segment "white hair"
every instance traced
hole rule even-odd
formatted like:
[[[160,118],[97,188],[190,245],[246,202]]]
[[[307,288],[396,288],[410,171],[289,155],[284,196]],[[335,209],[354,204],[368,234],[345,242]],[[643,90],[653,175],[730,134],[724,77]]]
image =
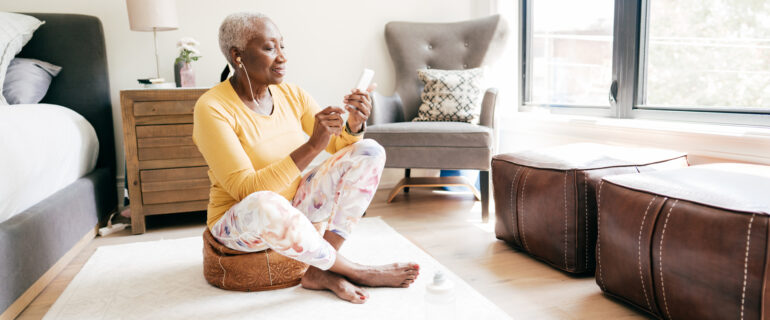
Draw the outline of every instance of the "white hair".
[[[245,50],[246,45],[249,40],[251,35],[257,31],[259,26],[257,22],[262,19],[267,18],[264,14],[256,12],[237,12],[229,15],[224,19],[219,28],[219,46],[227,61],[232,65],[235,64],[231,61],[230,50],[233,47],[241,51]]]

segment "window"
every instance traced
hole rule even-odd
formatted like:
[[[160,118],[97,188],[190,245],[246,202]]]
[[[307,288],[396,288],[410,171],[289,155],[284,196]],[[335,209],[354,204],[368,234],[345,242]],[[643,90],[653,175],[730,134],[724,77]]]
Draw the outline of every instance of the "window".
[[[744,1],[724,0],[652,0],[649,5],[647,40],[646,89],[644,105],[666,107],[697,107],[704,110],[755,111],[767,110],[770,105],[770,4],[763,0]]]
[[[532,83],[528,88],[528,101],[533,104],[544,105],[587,105],[609,107],[607,96],[607,89],[611,81],[613,0],[585,0],[581,1],[539,0],[531,2],[532,24],[531,43],[529,49],[531,54],[530,77]]]
[[[522,52],[522,109],[547,108],[554,112],[584,112],[622,118],[659,117],[670,119],[703,119],[710,122],[770,125],[770,2],[762,0],[583,0],[520,0]]]

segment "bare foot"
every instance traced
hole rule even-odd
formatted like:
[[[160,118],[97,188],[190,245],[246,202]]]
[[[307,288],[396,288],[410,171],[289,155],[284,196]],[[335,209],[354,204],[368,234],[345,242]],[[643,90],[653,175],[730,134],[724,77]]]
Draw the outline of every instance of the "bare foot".
[[[344,278],[330,271],[324,271],[311,266],[304,275],[301,281],[302,287],[313,290],[330,290],[342,299],[353,303],[360,304],[364,303],[369,298],[369,294],[358,286],[356,286]]]
[[[405,288],[415,281],[419,273],[419,266],[415,263],[394,263],[392,264],[377,266],[370,266],[358,265],[357,269],[353,276],[347,277],[356,284],[375,287],[400,287]]]

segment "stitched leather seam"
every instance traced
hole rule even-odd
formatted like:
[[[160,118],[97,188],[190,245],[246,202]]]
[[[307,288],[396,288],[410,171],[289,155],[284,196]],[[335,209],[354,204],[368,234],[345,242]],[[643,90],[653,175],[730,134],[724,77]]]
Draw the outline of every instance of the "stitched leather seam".
[[[526,240],[525,230],[524,217],[524,208],[525,190],[527,181],[530,171],[525,171],[524,175],[525,175],[521,194],[520,208],[518,216],[519,216],[521,222],[521,226],[520,230],[522,241],[526,250],[529,252],[531,252],[528,247]]]
[[[269,255],[269,253],[266,249],[265,254],[265,255],[267,263],[268,272],[270,284],[272,287],[273,283],[272,274],[270,266]]]
[[[517,213],[514,207],[514,191],[516,187],[515,181],[518,176],[518,173],[521,168],[521,166],[517,166],[513,179],[511,183],[510,194],[510,198],[509,196],[510,201],[511,215],[512,221],[515,221],[517,217]],[[513,238],[514,236],[514,241],[519,242],[519,245],[521,245],[521,241],[518,238],[518,233],[520,232],[512,230]],[[517,230],[519,228],[518,223],[516,223]]]
[[[567,231],[568,226],[567,222],[568,218],[567,213],[567,176],[568,174],[566,170],[564,173],[564,230],[564,265],[565,269],[568,269],[567,252]]]
[[[652,204],[657,197],[658,196],[654,196],[650,201],[645,211],[640,225],[638,239],[638,267],[640,278],[641,287],[642,287],[646,303],[649,310],[652,310],[646,290],[646,285],[645,287],[642,269],[641,250],[641,241],[643,229],[646,217]]]
[[[677,204],[679,200],[677,199],[672,205],[669,211],[666,216],[666,217],[662,231],[659,246],[659,266],[660,274],[661,288],[665,310],[667,316],[670,320],[672,318],[669,311],[666,298],[664,281],[663,274],[663,252],[664,238],[667,225],[670,215],[674,208]]]
[[[600,262],[601,258],[600,235],[601,225],[600,220],[601,218],[600,211],[601,193],[604,182],[602,179],[599,184],[598,188],[597,211],[597,250],[596,248],[597,256],[596,260],[597,262],[597,268],[599,276],[599,284],[603,291],[606,291],[606,287],[604,284],[603,276]]]
[[[740,319],[743,320],[744,318],[745,298],[747,283],[747,278],[748,264],[750,244],[750,239],[752,224],[756,214],[752,214],[748,227],[746,245],[746,252],[744,262],[744,272],[742,288],[741,302],[741,306]]]
[[[587,181],[587,172],[583,170],[584,176],[584,196],[585,218],[585,234],[584,238],[585,256],[585,269],[588,270],[589,256],[588,258],[589,235],[588,226],[589,222],[588,217],[588,204]]]
[[[222,279],[222,286],[224,289],[225,285],[226,270],[224,267],[221,262],[222,256],[223,255],[219,255],[218,260],[219,265],[223,272]]]

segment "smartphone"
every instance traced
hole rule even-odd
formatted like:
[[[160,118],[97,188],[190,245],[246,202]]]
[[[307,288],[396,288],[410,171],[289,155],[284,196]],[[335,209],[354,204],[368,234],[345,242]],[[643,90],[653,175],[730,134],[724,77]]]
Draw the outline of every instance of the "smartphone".
[[[355,88],[363,92],[365,92],[373,80],[374,72],[373,70],[365,68],[362,72],[362,73]]]
[[[372,81],[373,80],[374,72],[373,70],[365,68],[362,73],[355,88],[363,92],[364,91],[368,88]]]

